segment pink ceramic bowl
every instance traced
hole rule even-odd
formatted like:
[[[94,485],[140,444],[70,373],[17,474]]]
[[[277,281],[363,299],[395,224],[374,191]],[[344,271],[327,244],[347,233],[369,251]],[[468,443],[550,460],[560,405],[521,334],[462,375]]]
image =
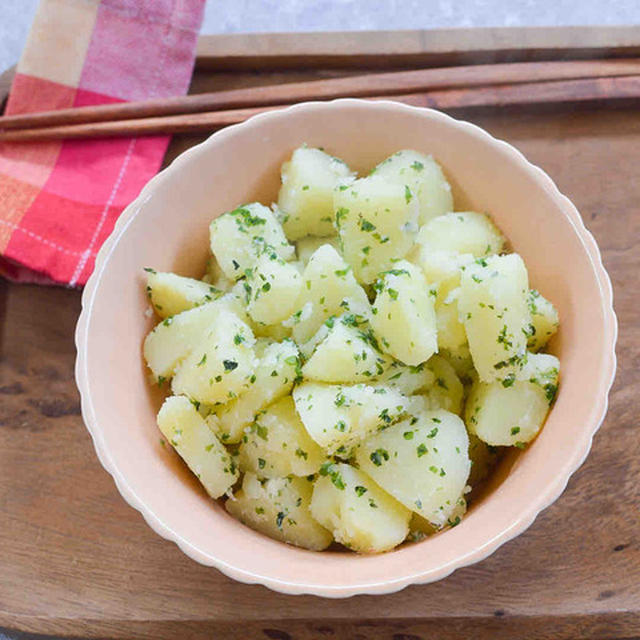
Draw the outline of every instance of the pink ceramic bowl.
[[[155,531],[175,543],[191,558],[246,583],[259,583],[288,594],[310,593],[330,597],[390,593],[411,584],[439,580],[458,568],[482,560],[507,541],[522,533],[542,510],[559,497],[571,475],[584,460],[607,408],[607,397],[615,371],[616,320],[612,306],[612,290],[596,244],[573,205],[540,169],[530,164],[517,150],[470,123],[458,121],[435,111],[386,102],[339,100],[328,103],[306,103],[252,118],[245,123],[222,130],[180,156],[145,187],[139,197],[125,210],[98,256],[94,272],[85,289],[76,338],[78,352],[76,376],[82,399],[82,412],[99,457],[125,499],[140,512]],[[208,224],[213,217],[246,201],[273,202],[278,190],[280,165],[302,142],[327,148],[357,170],[366,170],[394,151],[410,147],[433,154],[445,169],[453,187],[457,208],[489,211],[528,265],[532,286],[539,288],[559,309],[562,329],[550,347],[563,363],[559,397],[540,436],[525,450],[504,461],[483,497],[475,503],[458,527],[382,555],[360,556],[350,552],[311,552],[276,542],[240,524],[207,496],[175,454],[162,447],[154,418],[163,398],[148,385],[140,345],[155,321],[147,315],[141,270],[145,265],[196,277],[203,272],[208,250]]]

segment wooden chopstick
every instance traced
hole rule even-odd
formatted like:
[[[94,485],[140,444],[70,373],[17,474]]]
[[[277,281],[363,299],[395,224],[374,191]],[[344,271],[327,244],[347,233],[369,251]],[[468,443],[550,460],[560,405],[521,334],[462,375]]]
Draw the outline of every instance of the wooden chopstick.
[[[393,100],[409,105],[442,109],[452,109],[470,107],[497,107],[558,103],[585,103],[599,101],[634,100],[640,98],[640,75],[623,77],[614,77],[484,86],[385,96],[370,96],[370,100]],[[238,109],[104,122],[95,122],[30,129],[0,131],[0,141],[26,141],[125,136],[162,135],[174,133],[188,133],[207,132],[241,122],[255,115],[287,106],[286,104]]]
[[[392,72],[239,89],[137,102],[92,106],[29,114],[0,117],[0,130],[20,129],[147,118],[192,113],[282,105],[308,100],[325,100],[343,97],[361,97],[411,94],[467,87],[540,82],[601,77],[621,77],[640,74],[640,59],[626,59],[555,61],[475,65]]]

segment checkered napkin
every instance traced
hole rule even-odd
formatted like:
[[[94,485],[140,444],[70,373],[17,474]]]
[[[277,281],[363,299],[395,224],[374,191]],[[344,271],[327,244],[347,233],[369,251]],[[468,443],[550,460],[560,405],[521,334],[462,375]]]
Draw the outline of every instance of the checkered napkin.
[[[166,136],[135,138],[0,144],[0,274],[21,282],[60,283],[75,286],[83,285],[91,273],[97,251],[112,230],[117,217],[160,167],[170,137]],[[192,73],[197,35],[202,19],[205,0],[42,0],[16,72],[6,110],[7,115],[21,113],[186,94]]]

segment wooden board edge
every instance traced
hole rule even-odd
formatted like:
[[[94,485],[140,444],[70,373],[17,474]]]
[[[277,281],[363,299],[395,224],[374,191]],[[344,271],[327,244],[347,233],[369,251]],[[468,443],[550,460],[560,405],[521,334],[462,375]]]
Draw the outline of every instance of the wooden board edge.
[[[462,64],[555,59],[570,59],[631,56],[640,56],[640,26],[592,27],[534,27],[466,28],[402,31],[380,31],[230,34],[200,36],[197,46],[197,67],[212,69],[266,69],[302,67],[313,68],[369,67],[384,68],[421,65],[426,66],[446,66]]]
[[[596,612],[585,614],[514,616],[503,610],[497,610],[482,617],[452,616],[448,618],[439,618],[335,619],[329,618],[307,619],[281,619],[245,620],[240,623],[236,620],[133,620],[51,619],[22,617],[10,621],[8,626],[0,627],[0,633],[17,631],[24,640],[59,640],[63,637],[102,638],[108,637],[114,640],[158,640],[178,637],[193,640],[220,638],[227,640],[245,640],[249,638],[276,638],[286,640],[314,640],[326,637],[338,640],[366,637],[370,640],[385,640],[391,637],[409,640],[431,637],[434,629],[438,629],[439,640],[456,640],[462,637],[490,638],[494,640],[508,640],[515,638],[535,637],[544,640],[576,640],[627,639],[636,638],[640,632],[640,616],[634,612]]]

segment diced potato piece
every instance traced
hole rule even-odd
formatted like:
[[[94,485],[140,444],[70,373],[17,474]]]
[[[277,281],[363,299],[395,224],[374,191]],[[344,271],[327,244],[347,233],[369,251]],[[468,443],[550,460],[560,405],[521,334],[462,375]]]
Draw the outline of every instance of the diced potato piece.
[[[384,489],[408,508],[420,514],[436,527],[443,527],[456,508],[457,500],[462,496],[470,470],[470,461],[468,455],[468,437],[463,423],[458,416],[444,410],[424,411],[414,418],[405,420],[368,438],[357,448],[356,458],[359,468],[367,473]]]
[[[464,349],[468,343],[464,325],[460,320],[457,299],[449,296],[442,301],[436,301],[435,306],[437,333],[438,350],[443,349],[447,349],[452,352],[457,353]]]
[[[499,253],[505,248],[505,238],[489,217],[485,214],[471,211],[464,212],[452,212],[432,219],[422,226],[419,232],[417,242],[432,251],[440,251],[453,254],[471,254],[475,257],[479,257]]]
[[[317,551],[325,549],[332,541],[332,535],[312,517],[309,508],[313,488],[311,481],[301,478],[290,477],[284,478],[275,478],[262,482],[253,473],[246,473],[243,479],[242,487],[225,503],[225,507],[230,514],[248,526],[274,539],[301,547]]]
[[[528,346],[529,350],[535,352],[544,347],[550,338],[557,332],[559,324],[559,318],[558,313],[552,303],[545,298],[537,291],[533,289],[529,291],[528,303],[531,316],[531,323],[529,330]]]
[[[504,256],[493,256],[479,259],[467,267],[462,273],[458,306],[464,323],[475,368],[481,380],[486,382],[507,377],[521,367],[525,353],[530,319],[528,305],[528,277],[526,268],[518,253]]]
[[[259,411],[290,391],[298,374],[299,362],[297,348],[292,341],[288,340],[281,343],[269,344],[263,351],[256,366],[252,369],[250,377],[245,381],[238,398],[232,400],[217,412],[219,418],[221,438],[224,443],[236,443],[240,441],[246,427],[250,425]]]
[[[513,445],[522,447],[536,436],[542,426],[556,394],[558,381],[559,361],[553,356],[545,354],[528,354],[528,361],[522,371],[503,380],[489,383],[476,381],[472,387],[466,406],[466,423],[469,430],[487,444],[497,446],[508,446]]]
[[[305,382],[293,390],[293,396],[298,413],[311,437],[330,454],[336,453],[346,458],[350,448],[360,440],[382,428],[386,427],[403,417],[409,404],[408,399],[390,387],[374,387],[362,384],[350,386],[342,385],[329,385],[313,382]]]
[[[444,358],[438,355],[433,355],[424,366],[428,370],[432,372],[434,380],[432,384],[422,391],[423,396],[428,400],[427,405],[429,409],[444,409],[458,415],[462,413],[464,394],[464,388],[451,364]]]
[[[144,357],[156,380],[162,382],[172,377],[176,366],[201,342],[203,338],[215,325],[221,312],[230,310],[235,308],[236,301],[231,296],[225,296],[215,301],[181,313],[166,319],[155,327],[145,338],[143,350]]]
[[[292,332],[291,327],[286,327],[280,323],[278,324],[269,325],[253,322],[249,322],[256,337],[268,338],[274,341],[282,341],[291,338]]]
[[[334,236],[328,237],[305,236],[296,242],[296,252],[298,260],[305,267],[310,258],[318,248],[325,244],[329,244],[337,251],[339,251],[339,239],[335,234]]]
[[[395,264],[394,268],[384,273],[381,280],[376,283],[377,296],[372,311],[371,323],[383,350],[406,364],[417,365],[429,359],[437,349],[436,318],[433,297],[429,293],[424,277],[420,269],[406,261],[400,261]]]
[[[429,247],[417,245],[417,249],[413,251],[413,260],[422,270],[427,280],[431,294],[436,297],[438,302],[444,301],[450,292],[459,286],[462,268],[472,263],[474,259],[471,254],[465,254],[457,255],[440,251],[434,251]]]
[[[284,231],[291,241],[307,235],[322,236],[330,236],[334,234],[333,221],[333,190],[338,184],[350,182],[354,175],[343,161],[331,156],[319,149],[302,146],[294,151],[290,161],[283,163],[281,171],[282,184],[278,198],[278,205],[284,216],[283,223]]]
[[[204,282],[170,273],[147,269],[147,293],[156,313],[162,318],[170,317],[203,303],[212,301],[222,296],[223,292]]]
[[[268,407],[256,417],[255,421],[245,435],[239,449],[239,462],[241,471],[251,471],[262,477],[304,476],[317,472],[326,457],[318,444],[312,440],[298,416],[292,397],[287,396]]]
[[[464,380],[470,379],[474,376],[475,372],[472,359],[469,351],[468,344],[455,351],[456,352],[444,349],[438,353],[451,364],[455,371],[459,379]]]
[[[208,333],[204,335],[197,341],[189,355],[178,365],[172,383],[172,393],[185,395],[194,401],[214,405],[228,401],[242,391],[254,368],[255,360],[253,347],[255,340],[250,328],[232,312],[222,309],[218,314],[214,324]]]
[[[386,493],[369,477],[361,471],[347,464],[329,464],[321,470],[322,475],[316,480],[310,506],[313,517],[322,525],[332,532],[336,541],[353,550],[363,553],[379,552],[389,550],[403,542],[408,532],[408,525],[411,515],[410,511]]]
[[[296,267],[277,257],[272,260],[273,254],[263,254],[258,258],[254,268],[248,271],[247,282],[250,288],[248,305],[248,313],[254,321],[269,325],[278,323],[286,319],[293,313],[301,288],[302,282],[300,274]]]
[[[202,278],[203,281],[215,287],[216,289],[224,291],[229,291],[235,282],[227,278],[213,255],[211,255],[208,260],[205,273]]]
[[[425,363],[415,366],[407,366],[395,360],[386,371],[377,379],[376,384],[386,385],[398,390],[401,393],[408,396],[422,391],[431,386],[435,383],[435,376],[432,370],[427,367]]]
[[[350,267],[330,245],[322,245],[311,257],[303,273],[301,291],[295,306],[297,310],[288,322],[292,325],[294,341],[301,344],[309,340],[330,316],[350,313],[368,318],[370,314],[370,307],[366,293],[356,281]]]
[[[469,455],[471,462],[471,469],[468,481],[469,485],[474,488],[481,482],[487,478],[499,460],[500,452],[498,448],[488,445],[481,440],[473,433],[469,433]]]
[[[253,267],[258,257],[264,253],[275,254],[285,260],[291,259],[294,255],[294,247],[288,243],[280,224],[270,209],[258,202],[241,206],[214,219],[210,225],[210,238],[211,250],[226,277],[232,280],[236,280],[245,275],[245,270]]]
[[[330,327],[323,325],[327,329],[326,337],[320,341],[313,354],[302,368],[303,378],[332,383],[346,383],[367,381],[381,375],[390,364],[391,360],[382,354],[376,339],[370,329],[359,325],[354,321],[352,316],[348,315],[337,318],[329,318]]]
[[[329,334],[330,326],[332,327],[336,320],[336,316],[332,316],[323,323],[315,334],[308,340],[300,345],[299,348],[304,360],[310,359],[318,345],[322,343],[326,339]],[[363,325],[365,321],[364,318],[354,316],[354,321],[362,320]]]
[[[334,204],[336,215],[336,226],[341,242],[344,257],[353,268],[356,278],[363,283],[372,283],[380,272],[392,268],[394,260],[402,259],[412,247],[418,228],[417,224],[419,204],[409,186],[390,182],[375,175],[370,177],[359,179],[343,190],[338,189],[334,195]]]
[[[171,396],[166,399],[157,416],[157,421],[159,429],[198,478],[210,496],[214,498],[220,497],[234,484],[238,477],[236,467],[231,457],[190,401],[185,396]]]
[[[410,541],[417,542],[439,531],[440,529],[418,514],[414,512],[410,522]],[[467,504],[465,498],[461,497],[457,501],[454,509],[448,518],[443,528],[449,527],[451,528],[457,526],[461,521],[467,510]]]
[[[445,409],[459,415],[462,409],[464,390],[463,386],[451,364],[444,358],[438,355],[433,355],[428,362],[415,366],[405,366],[400,363],[393,363],[377,382],[396,388],[405,395],[410,396],[410,411],[414,413],[426,410]]]
[[[453,199],[450,187],[439,164],[432,157],[413,150],[403,150],[394,154],[378,165],[374,171],[376,175],[403,185],[407,184],[413,193],[415,193],[420,204],[420,224],[424,224],[429,219],[453,210]]]

